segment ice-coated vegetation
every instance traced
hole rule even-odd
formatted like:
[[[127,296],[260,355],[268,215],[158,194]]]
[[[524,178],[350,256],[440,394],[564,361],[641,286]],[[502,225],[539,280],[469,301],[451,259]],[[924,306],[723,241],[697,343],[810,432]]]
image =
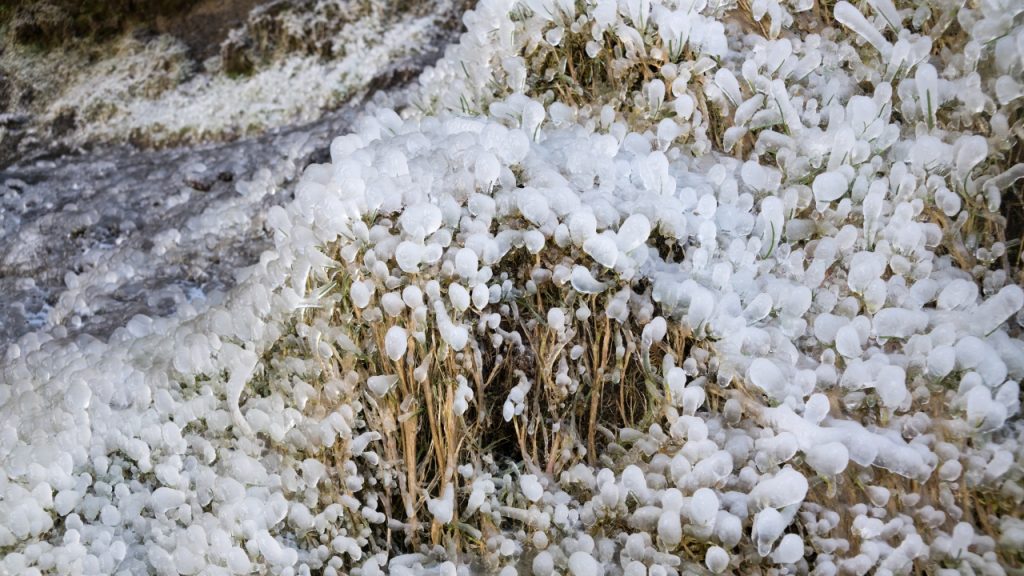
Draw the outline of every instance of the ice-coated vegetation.
[[[484,0],[464,17],[468,31],[418,83],[409,109],[376,108],[331,145],[331,162],[308,167],[291,202],[266,214],[275,242],[224,300],[166,318],[135,318],[105,342],[30,334],[5,351],[0,391],[0,568],[10,573],[159,574],[718,574],[1007,574],[1024,560],[1024,443],[1019,384],[1024,374],[1020,275],[1002,236],[1001,200],[1024,173],[1011,159],[1020,129],[1024,33],[1019,2],[779,2]]]

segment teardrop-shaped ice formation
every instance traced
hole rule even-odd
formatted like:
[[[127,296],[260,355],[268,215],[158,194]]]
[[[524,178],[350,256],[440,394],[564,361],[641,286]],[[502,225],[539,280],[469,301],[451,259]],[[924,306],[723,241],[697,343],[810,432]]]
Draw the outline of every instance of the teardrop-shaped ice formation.
[[[598,263],[607,268],[614,268],[615,264],[618,259],[619,251],[613,234],[609,232],[604,233],[593,236],[584,242],[583,248],[586,253]]]
[[[373,393],[380,397],[384,397],[398,381],[398,375],[378,375],[376,376],[372,376],[367,379],[367,386]]]
[[[969,176],[974,168],[984,161],[988,155],[988,145],[986,139],[979,135],[963,136],[957,141],[956,166],[957,177],[960,182],[965,181]]]
[[[848,184],[845,176],[838,172],[826,172],[815,177],[812,186],[813,191],[816,201],[825,203],[837,200],[846,194]]]
[[[617,233],[616,240],[619,249],[626,254],[645,244],[650,236],[651,230],[651,224],[648,218],[642,214],[632,214],[621,224]]]
[[[607,283],[596,280],[588,269],[582,266],[573,266],[571,277],[571,283],[574,289],[578,292],[586,294],[595,294],[603,292],[607,287]]]
[[[385,347],[387,356],[393,361],[397,361],[404,356],[408,345],[408,338],[407,331],[403,328],[399,326],[393,326],[387,330],[385,337]]]

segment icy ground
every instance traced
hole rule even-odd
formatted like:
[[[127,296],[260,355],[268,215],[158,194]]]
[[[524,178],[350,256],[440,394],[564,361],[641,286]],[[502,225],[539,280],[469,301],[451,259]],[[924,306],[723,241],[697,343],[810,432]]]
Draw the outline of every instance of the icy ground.
[[[0,238],[0,290],[3,294],[0,317],[0,339],[5,345],[28,332],[54,326],[62,337],[84,333],[103,338],[136,314],[167,316],[185,302],[197,305],[234,285],[235,271],[253,262],[270,244],[263,229],[263,214],[268,206],[287,200],[289,185],[317,150],[322,152],[334,134],[347,128],[360,104],[347,106],[315,123],[226,144],[162,151],[139,151],[124,149],[37,163],[0,172],[3,211]]]
[[[1024,75],[1024,7],[1006,2],[780,2],[485,0],[465,15],[466,32],[403,98],[379,97],[291,184],[317,137],[280,135],[249,164],[240,148],[223,147],[165,171],[184,203],[203,210],[142,220],[120,245],[99,233],[103,213],[52,202],[81,219],[67,229],[92,247],[51,256],[71,267],[105,249],[116,256],[102,275],[70,275],[47,320],[69,325],[23,334],[6,349],[0,369],[0,570],[13,574],[570,574],[578,576],[709,574],[1014,574],[1024,562],[1024,425],[1020,417],[1024,291],[998,211],[1005,195],[1019,191]],[[242,243],[258,258],[227,281],[192,277],[207,297],[190,288],[191,262]],[[116,304],[119,290],[154,295],[145,315]],[[218,179],[230,169],[257,171],[230,184]],[[34,230],[56,225],[42,216]]]
[[[112,147],[95,152],[17,164],[0,172],[0,347],[31,331],[54,327],[59,338],[83,334],[104,338],[136,314],[167,316],[185,302],[200,307],[235,284],[235,271],[252,263],[270,244],[263,223],[266,208],[286,201],[293,192],[290,185],[308,164],[324,159],[332,137],[348,129],[365,102],[361,89],[353,85],[354,101],[311,121],[230,142],[157,150]],[[400,88],[402,81],[437,56],[428,45],[422,55],[399,59],[377,69],[374,77],[361,80],[364,85]]]

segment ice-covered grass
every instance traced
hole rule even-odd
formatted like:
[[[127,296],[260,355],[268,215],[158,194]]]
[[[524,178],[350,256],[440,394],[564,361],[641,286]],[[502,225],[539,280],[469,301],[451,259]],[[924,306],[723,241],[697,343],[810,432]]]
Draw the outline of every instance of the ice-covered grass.
[[[85,573],[326,573],[678,574],[683,573],[1006,574],[1020,567],[1024,539],[1020,379],[1024,377],[1023,292],[1006,254],[998,203],[1024,172],[1008,160],[1019,130],[1023,29],[1014,3],[971,6],[785,3],[484,1],[466,16],[467,32],[413,91],[413,108],[374,110],[331,145],[331,163],[308,167],[292,202],[266,213],[276,241],[225,300],[164,319],[135,318],[108,341],[57,342],[31,334],[7,351],[3,370],[0,491],[0,546],[9,572],[65,571],[77,561]],[[953,54],[946,33],[962,36],[966,50]]]

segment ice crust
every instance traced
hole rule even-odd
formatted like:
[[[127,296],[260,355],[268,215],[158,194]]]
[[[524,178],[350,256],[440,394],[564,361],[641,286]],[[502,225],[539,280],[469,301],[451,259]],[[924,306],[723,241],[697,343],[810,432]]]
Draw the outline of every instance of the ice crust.
[[[969,75],[960,60],[915,66],[917,45],[931,40],[901,27],[911,15],[882,0],[868,3],[883,18],[870,18],[845,1],[833,9],[840,28],[825,36],[803,36],[790,13],[808,10],[804,3],[754,2],[751,9],[773,38],[735,33],[729,5],[597,1],[581,15],[575,2],[485,0],[465,17],[468,31],[417,87],[418,109],[374,108],[331,147],[331,163],[308,168],[291,202],[273,210],[274,244],[220,303],[130,323],[105,341],[31,333],[6,349],[0,374],[0,571],[31,574],[74,566],[82,573],[469,574],[469,559],[443,547],[385,548],[385,535],[465,534],[484,544],[481,561],[499,573],[652,574],[739,570],[746,563],[783,566],[787,573],[908,573],[919,558],[998,575],[997,547],[1022,542],[1019,518],[993,514],[1001,541],[974,533],[954,495],[961,480],[1021,502],[1020,380],[1024,375],[1024,345],[1017,335],[1024,293],[1000,268],[967,270],[937,248],[944,231],[924,214],[941,187],[983,190],[1008,178],[985,167],[998,138],[934,129],[939,103],[955,108],[948,84]],[[383,491],[396,485],[385,434],[367,428],[365,416],[377,401],[415,408],[397,365],[415,360],[413,379],[428,379],[428,345],[463,362],[487,352],[522,357],[527,347],[518,322],[540,322],[561,351],[548,384],[520,370],[497,400],[484,394],[470,371],[453,379],[452,421],[469,417],[482,402],[500,402],[503,425],[531,426],[536,395],[549,390],[569,399],[581,388],[583,348],[573,338],[584,321],[638,328],[629,352],[646,355],[685,333],[691,352],[643,367],[661,403],[646,429],[603,430],[603,451],[555,473],[532,462],[459,461],[421,496],[427,513],[417,527],[395,519]],[[527,96],[526,44],[556,46],[583,27],[600,53],[606,32],[637,56],[659,37],[688,46],[632,99],[652,125],[631,124],[610,105],[580,109]],[[970,11],[971,42],[1015,38],[1024,37],[997,7],[987,5]],[[706,107],[750,136],[739,159],[712,146]],[[518,298],[547,288],[570,291],[572,298],[528,317],[512,309]],[[874,480],[886,474],[935,487],[936,500],[909,493],[892,500]],[[385,354],[395,373],[365,375],[340,365],[366,354]],[[822,497],[828,487],[853,478],[866,487],[863,503]],[[366,325],[387,326],[382,342],[358,346],[352,332]],[[913,147],[937,142],[958,153],[919,162]],[[537,265],[522,278],[502,267],[524,259]],[[329,468],[315,455],[331,450],[343,463]],[[350,323],[328,323],[330,310],[341,310]],[[998,60],[1020,68],[1020,52]]]

